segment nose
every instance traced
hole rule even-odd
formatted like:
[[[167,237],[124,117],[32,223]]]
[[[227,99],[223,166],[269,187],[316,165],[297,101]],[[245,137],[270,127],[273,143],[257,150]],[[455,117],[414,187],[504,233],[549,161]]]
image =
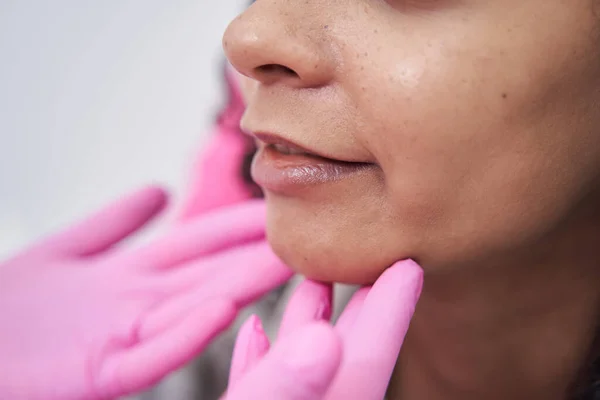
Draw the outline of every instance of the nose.
[[[288,9],[290,0],[277,0],[263,1],[259,0],[233,21],[228,27],[223,37],[223,47],[226,55],[232,65],[241,73],[264,84],[282,83],[298,88],[323,86],[332,80],[335,69],[335,57],[326,37],[327,26],[316,29],[316,20],[306,15],[302,15],[302,11]]]

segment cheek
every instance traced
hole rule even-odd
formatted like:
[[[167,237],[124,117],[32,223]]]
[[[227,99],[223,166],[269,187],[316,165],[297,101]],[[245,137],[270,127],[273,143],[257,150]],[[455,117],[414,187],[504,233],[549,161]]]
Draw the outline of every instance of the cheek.
[[[353,79],[347,86],[364,129],[359,140],[374,153],[385,174],[386,200],[391,211],[388,216],[397,223],[386,228],[386,234],[394,238],[399,247],[410,250],[411,254],[431,268],[441,268],[473,261],[531,240],[547,230],[576,198],[567,194],[557,199],[555,193],[564,193],[572,176],[565,175],[560,167],[567,164],[566,157],[558,152],[563,131],[554,123],[555,129],[544,132],[535,126],[548,126],[548,121],[540,105],[543,89],[550,85],[541,74],[527,74],[536,68],[519,65],[518,60],[512,60],[514,74],[503,73],[500,67],[508,63],[489,54],[470,51],[443,52],[441,48],[429,47],[427,53],[413,51],[413,58],[382,55],[377,59],[354,64]],[[397,248],[384,249],[398,256]],[[532,83],[530,76],[538,76],[540,80]],[[447,53],[459,55],[443,58]]]
[[[554,228],[574,210],[594,176],[586,165],[599,165],[597,155],[580,147],[585,138],[586,124],[573,124],[587,119],[585,115],[572,118],[585,109],[585,101],[579,100],[572,103],[555,95],[551,99],[544,88],[555,87],[559,84],[538,73],[539,81],[523,82],[519,76],[503,81],[493,78],[501,73],[483,64],[500,65],[485,58],[480,65],[472,61],[470,70],[450,69],[453,64],[468,65],[464,60],[446,60],[449,70],[423,73],[418,85],[410,87],[403,82],[393,86],[378,82],[381,89],[377,95],[367,96],[358,108],[365,110],[363,126],[374,126],[375,130],[365,131],[364,139],[376,155],[385,173],[389,204],[399,225],[390,231],[400,244],[412,239],[415,257],[428,268],[441,269],[481,262],[494,254],[505,253],[521,246],[532,244]],[[555,101],[558,110],[572,110],[548,112],[548,105]],[[584,99],[588,97],[581,91],[577,98]],[[597,141],[591,148],[599,149]]]

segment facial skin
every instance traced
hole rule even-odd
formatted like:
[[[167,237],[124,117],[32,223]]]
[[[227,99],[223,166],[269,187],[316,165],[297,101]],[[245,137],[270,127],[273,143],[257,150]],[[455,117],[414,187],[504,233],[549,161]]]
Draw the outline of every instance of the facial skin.
[[[246,77],[243,82],[248,107],[242,125],[247,132],[269,132],[335,158],[374,163],[375,167],[333,183],[311,186],[286,196],[267,189],[269,239],[276,252],[295,270],[317,280],[356,283],[371,283],[394,261],[411,256],[425,269],[425,285],[390,387],[389,399],[416,400],[526,399],[563,400],[589,362],[591,345],[597,333],[600,310],[600,90],[600,3],[590,0],[390,0],[258,0],[229,26],[222,41],[229,60]]]
[[[393,0],[387,1],[357,0],[258,1],[231,23],[223,38],[225,53],[238,71],[253,80],[245,83],[248,106],[242,125],[245,130],[273,133],[336,157],[376,163],[377,169],[334,183],[312,187],[293,197],[267,192],[269,238],[276,252],[296,270],[316,280],[370,283],[395,260],[413,256],[428,271],[447,271],[479,265],[492,258],[534,247],[566,222],[599,186],[600,178],[600,63],[599,18],[594,15],[590,0]]]

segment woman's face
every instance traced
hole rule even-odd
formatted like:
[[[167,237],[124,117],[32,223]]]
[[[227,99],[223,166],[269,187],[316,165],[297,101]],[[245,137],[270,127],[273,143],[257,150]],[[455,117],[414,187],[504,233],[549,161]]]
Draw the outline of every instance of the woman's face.
[[[271,146],[262,151],[253,173],[263,185],[268,205],[268,236],[275,250],[290,266],[316,280],[369,283],[396,260],[411,257],[416,259],[427,269],[438,270],[473,264],[536,241],[559,226],[600,182],[600,19],[593,0],[304,0],[258,0],[229,26],[222,41],[228,57],[237,70],[253,80],[243,82],[248,105],[242,125],[249,132],[269,135],[260,137],[269,143],[284,139],[328,158],[362,163],[348,164],[313,157],[283,155]]]

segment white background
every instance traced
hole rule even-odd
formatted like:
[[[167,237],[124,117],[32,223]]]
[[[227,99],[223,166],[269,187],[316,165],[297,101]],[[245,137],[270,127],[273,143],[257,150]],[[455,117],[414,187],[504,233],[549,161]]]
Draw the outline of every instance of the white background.
[[[150,182],[164,183],[178,195],[186,182],[190,162],[206,138],[203,134],[223,100],[220,77],[221,36],[227,24],[242,8],[246,1],[163,0],[0,0],[0,258],[27,243],[76,219],[135,187]]]

